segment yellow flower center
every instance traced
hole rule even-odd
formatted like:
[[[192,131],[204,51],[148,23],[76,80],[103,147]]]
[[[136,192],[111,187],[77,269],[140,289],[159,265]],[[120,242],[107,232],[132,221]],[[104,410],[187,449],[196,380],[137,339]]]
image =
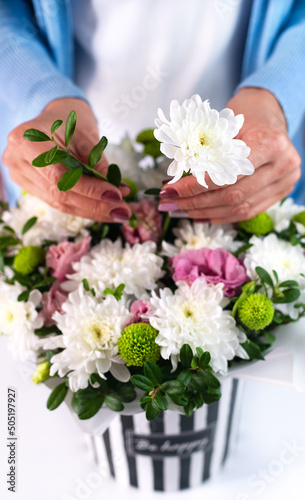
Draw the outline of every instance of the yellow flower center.
[[[107,349],[111,346],[113,338],[113,333],[111,328],[107,321],[102,321],[96,320],[87,324],[84,330],[84,336],[86,340],[92,348],[102,350]]]

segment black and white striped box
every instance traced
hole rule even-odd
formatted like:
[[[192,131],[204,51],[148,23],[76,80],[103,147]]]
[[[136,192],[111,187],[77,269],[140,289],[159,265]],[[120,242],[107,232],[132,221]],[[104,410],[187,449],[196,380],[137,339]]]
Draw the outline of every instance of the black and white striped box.
[[[134,486],[144,490],[174,491],[197,486],[209,478],[215,475],[227,457],[232,440],[233,422],[239,397],[239,382],[235,379],[227,378],[222,381],[222,396],[219,402],[204,406],[194,412],[191,418],[174,411],[162,412],[154,422],[147,422],[144,412],[133,415],[118,415],[111,423],[109,427],[103,435],[92,437],[97,462],[102,468],[108,467],[110,473],[121,484]]]

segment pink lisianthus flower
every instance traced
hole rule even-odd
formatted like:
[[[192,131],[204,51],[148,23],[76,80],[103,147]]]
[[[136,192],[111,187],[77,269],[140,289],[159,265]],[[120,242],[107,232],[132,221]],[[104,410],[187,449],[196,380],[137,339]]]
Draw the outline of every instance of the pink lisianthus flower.
[[[184,281],[190,284],[200,277],[204,277],[208,283],[214,283],[212,284],[224,283],[224,294],[229,297],[233,297],[243,283],[249,280],[244,266],[241,260],[235,257],[224,248],[208,249],[210,248],[202,248],[200,249],[188,250],[181,252],[169,260],[174,270],[173,277],[174,281]]]
[[[131,202],[129,205],[132,210],[136,215],[138,219],[138,223],[136,228],[130,227],[128,222],[124,223],[122,227],[122,232],[125,239],[127,241],[131,244],[140,243],[147,241],[152,241],[157,242],[162,231],[162,216],[157,207],[157,203],[153,200],[141,200],[138,202]]]
[[[52,276],[56,278],[60,282],[64,281],[67,274],[73,273],[72,263],[77,262],[88,252],[90,246],[91,238],[89,235],[80,241],[76,243],[72,242],[68,242],[67,240],[63,241],[57,245],[51,245],[47,253],[46,258],[46,265],[53,269]]]
[[[58,280],[54,283],[53,283],[49,291],[42,294],[42,300],[41,298],[42,305],[42,309],[38,315],[44,320],[44,325],[48,327],[54,325],[55,321],[52,318],[53,314],[57,311],[61,313],[63,312],[61,308],[62,304],[67,300],[68,294],[59,288],[60,284]]]
[[[134,315],[133,316],[125,326],[126,327],[132,324],[137,323],[147,323],[150,321],[146,318],[141,317],[144,316],[150,311],[150,306],[146,301],[142,300],[137,300],[135,301],[134,301],[130,308],[130,312]]]

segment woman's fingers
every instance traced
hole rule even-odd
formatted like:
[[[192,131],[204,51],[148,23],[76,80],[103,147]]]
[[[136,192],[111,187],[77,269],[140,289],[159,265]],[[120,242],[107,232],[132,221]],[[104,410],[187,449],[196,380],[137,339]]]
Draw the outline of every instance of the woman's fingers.
[[[53,207],[64,212],[102,222],[123,222],[129,219],[131,215],[131,211],[126,203],[115,200],[107,200],[87,198],[80,194],[72,191],[60,192],[56,185],[52,185],[43,177],[36,173],[27,178],[23,173],[30,170],[26,168],[22,169],[13,169],[11,172],[13,180],[29,193],[40,198]]]

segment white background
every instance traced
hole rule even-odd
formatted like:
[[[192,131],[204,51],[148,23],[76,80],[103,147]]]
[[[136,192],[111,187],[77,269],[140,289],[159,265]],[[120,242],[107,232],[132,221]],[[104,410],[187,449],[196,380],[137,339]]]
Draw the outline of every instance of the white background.
[[[10,353],[6,349],[6,339],[0,340],[0,479],[0,498],[22,500],[77,500],[81,499],[96,500],[117,498],[124,495],[124,500],[136,500],[143,496],[141,492],[133,488],[128,489],[120,487],[110,478],[100,478],[100,484],[96,486],[97,471],[89,444],[89,440],[64,404],[52,413],[44,407],[50,390],[44,386],[35,386],[31,381],[31,373],[23,369],[21,364],[12,360]],[[248,380],[244,380],[244,393],[239,425],[239,435],[236,447],[232,452],[224,468],[215,479],[209,481],[191,493],[194,500],[206,498],[210,500],[280,500],[290,498],[294,500],[305,500],[305,395],[287,387]],[[6,482],[8,448],[6,448],[7,394],[7,387],[14,387],[17,391],[18,440],[17,444],[18,480],[16,494],[8,492]],[[189,499],[189,490],[179,493],[166,493],[166,499]],[[145,493],[146,500],[164,498],[164,493]],[[288,444],[296,447],[294,452],[284,451]],[[261,362],[255,364],[255,369],[259,371]],[[280,457],[285,457],[286,465],[280,461]],[[260,475],[264,474],[263,469],[267,475],[258,481]]]

